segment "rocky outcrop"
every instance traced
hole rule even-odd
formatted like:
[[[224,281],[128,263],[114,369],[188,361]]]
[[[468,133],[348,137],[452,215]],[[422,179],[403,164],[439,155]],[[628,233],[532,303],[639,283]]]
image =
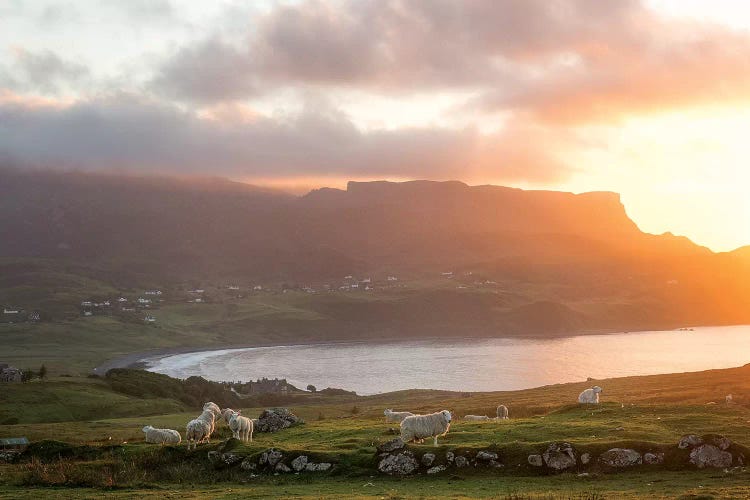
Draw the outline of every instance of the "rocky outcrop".
[[[690,454],[690,462],[700,468],[710,467],[725,468],[732,466],[733,458],[731,453],[722,450],[718,447],[712,444],[703,444],[693,449]]]
[[[643,463],[649,465],[656,465],[663,464],[664,460],[665,454],[660,452],[658,453],[648,452],[643,455]]]
[[[298,472],[304,470],[308,462],[308,457],[305,455],[301,455],[291,461],[291,465],[292,469]]]
[[[400,437],[394,439],[378,445],[376,450],[380,453],[390,453],[394,451],[402,449],[405,447],[405,444]]]
[[[436,455],[432,453],[425,453],[421,458],[421,464],[426,467],[430,467],[434,462],[436,458]]]
[[[264,409],[254,426],[254,432],[264,432],[268,433],[277,432],[284,429],[305,423],[304,421],[285,408]]]
[[[632,449],[614,448],[602,453],[599,457],[599,463],[607,467],[616,468],[624,468],[642,464],[642,457],[640,453]]]
[[[390,475],[401,476],[409,475],[418,469],[419,464],[413,454],[408,450],[398,454],[388,455],[379,462],[378,466],[378,470],[383,473]]]

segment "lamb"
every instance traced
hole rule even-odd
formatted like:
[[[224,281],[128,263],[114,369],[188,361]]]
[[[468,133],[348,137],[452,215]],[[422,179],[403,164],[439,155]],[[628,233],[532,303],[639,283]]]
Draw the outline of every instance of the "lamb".
[[[170,429],[158,429],[148,425],[141,430],[145,433],[145,440],[147,443],[162,444],[179,444],[181,441],[181,437],[178,431]]]
[[[230,408],[226,408],[222,410],[221,411],[221,415],[226,424],[229,425],[229,421],[233,413],[236,411]]]
[[[488,416],[472,415],[465,415],[463,420],[472,421],[487,421],[491,420]]]
[[[496,414],[496,418],[499,419],[507,419],[509,418],[509,414],[508,409],[505,405],[500,405],[497,407]]]
[[[439,412],[425,415],[416,415],[408,416],[401,422],[400,429],[401,438],[405,443],[412,441],[423,442],[425,437],[434,437],[434,446],[437,446],[437,438],[446,435],[449,430],[452,417],[448,410],[443,410]]]
[[[410,412],[395,412],[391,409],[385,409],[384,413],[387,423],[399,423],[409,416],[413,416],[414,414]]]
[[[250,418],[242,416],[239,412],[232,411],[228,424],[234,438],[244,441],[248,441],[252,442],[252,437],[254,426],[253,422]]]
[[[578,400],[579,403],[590,404],[599,404],[599,395],[602,391],[602,388],[598,386],[593,387],[585,390],[579,395]]]
[[[193,449],[197,448],[197,444],[205,441],[210,443],[210,437],[214,430],[215,426],[215,414],[211,409],[202,411],[201,415],[189,422],[186,427],[186,440],[188,443],[188,450],[191,450],[191,444]]]

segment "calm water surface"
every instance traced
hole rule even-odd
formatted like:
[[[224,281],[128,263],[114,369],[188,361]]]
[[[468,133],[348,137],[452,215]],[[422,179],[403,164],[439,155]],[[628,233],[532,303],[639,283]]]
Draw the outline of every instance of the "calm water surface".
[[[196,374],[215,381],[246,381],[262,377],[285,378],[300,389],[312,384],[319,388],[331,387],[344,388],[365,395],[414,388],[478,391],[515,390],[556,383],[582,381],[589,377],[597,378],[692,371],[740,366],[750,362],[750,325],[722,327],[696,327],[694,331],[663,331],[579,336],[547,340],[513,339],[498,339],[372,343],[344,343],[303,346],[284,346],[219,350],[180,354],[146,360],[150,370],[182,379]]]

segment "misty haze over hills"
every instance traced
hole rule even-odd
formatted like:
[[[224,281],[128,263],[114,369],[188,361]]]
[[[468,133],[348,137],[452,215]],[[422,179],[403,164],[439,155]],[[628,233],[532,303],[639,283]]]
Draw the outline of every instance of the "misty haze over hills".
[[[220,179],[196,180],[32,171],[4,170],[0,172],[1,258],[43,259],[47,262],[71,263],[96,270],[97,276],[118,286],[160,286],[192,280],[289,283],[295,285],[321,283],[351,274],[383,279],[391,273],[417,280],[450,271],[459,276],[471,273],[500,283],[508,314],[523,318],[540,316],[554,323],[559,315],[565,328],[728,323],[750,321],[750,258],[747,248],[719,255],[680,236],[643,234],[627,215],[617,193],[597,192],[580,194],[468,185],[458,182],[350,182],[346,190],[322,188],[300,197]],[[499,307],[485,297],[465,297],[453,290],[430,305],[457,303],[467,315]],[[357,314],[376,317],[389,311],[375,308]]]

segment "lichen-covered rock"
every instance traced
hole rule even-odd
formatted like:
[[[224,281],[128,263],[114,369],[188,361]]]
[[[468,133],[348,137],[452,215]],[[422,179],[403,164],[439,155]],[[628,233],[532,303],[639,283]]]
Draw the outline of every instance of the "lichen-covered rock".
[[[267,465],[273,468],[283,458],[283,454],[278,450],[272,448],[267,450],[262,453],[259,459],[259,465]]]
[[[624,468],[642,464],[642,457],[640,453],[633,449],[613,448],[601,454],[598,459],[601,464],[614,468]]]
[[[229,466],[233,466],[239,464],[243,461],[244,457],[235,453],[231,452],[221,453],[221,458],[222,462]]]
[[[21,454],[19,451],[11,450],[5,451],[0,451],[0,463],[12,463],[16,461]]]
[[[533,466],[538,467],[542,467],[544,464],[543,458],[541,455],[537,454],[533,454],[528,456],[528,463]]]
[[[454,461],[455,455],[453,452],[449,451],[447,452],[446,453],[446,460],[451,463]]]
[[[436,458],[436,455],[432,453],[426,453],[421,457],[421,461],[422,465],[426,467],[430,467],[433,463]]]
[[[732,441],[725,437],[720,435],[714,435],[716,436],[711,436],[708,440],[710,444],[712,444],[716,446],[722,450],[728,450],[732,445]]]
[[[407,451],[403,453],[394,455],[390,455],[381,460],[377,467],[379,471],[386,474],[398,476],[408,475],[412,473],[417,469],[419,465],[416,459],[412,453]]]
[[[274,432],[304,423],[304,421],[285,408],[274,408],[270,409],[264,410],[259,417],[257,423],[254,422],[254,431],[259,432]]]
[[[405,443],[399,437],[394,439],[378,445],[376,450],[381,453],[389,453],[401,449],[405,447]]]
[[[305,467],[305,470],[313,472],[318,471],[326,471],[332,467],[331,463],[322,462],[324,463],[310,463],[308,462]]]
[[[255,471],[257,468],[257,464],[254,460],[250,460],[248,457],[241,462],[240,467],[242,469],[248,471]]]
[[[496,460],[490,460],[488,463],[489,466],[497,469],[502,468],[505,466],[503,464]]]
[[[461,468],[466,467],[470,464],[467,458],[459,455],[460,456],[455,456],[454,462],[456,466],[456,467]]]
[[[444,471],[448,469],[446,465],[438,465],[433,467],[432,467],[427,470],[427,474],[436,474]]]
[[[583,465],[587,465],[591,460],[591,454],[589,453],[584,453],[580,455],[580,460]]]
[[[577,459],[577,455],[575,450],[570,443],[564,442],[559,443],[551,443],[542,455],[545,464],[549,468],[557,472],[566,470],[576,466]]]
[[[498,456],[498,454],[494,452],[482,451],[481,451],[477,453],[476,458],[478,460],[484,461],[497,460]]]
[[[699,437],[691,434],[692,435],[686,435],[680,438],[678,444],[678,448],[685,449],[697,446],[703,444],[703,440]]]
[[[709,444],[703,444],[693,449],[690,454],[690,462],[700,468],[709,467],[724,468],[732,466],[732,456],[729,452],[721,450],[717,446]]]
[[[664,463],[664,453],[656,453],[648,452],[643,455],[643,463],[650,465],[656,465]]]
[[[308,463],[308,457],[304,455],[300,455],[291,462],[291,468],[298,472],[304,470],[306,466]]]

